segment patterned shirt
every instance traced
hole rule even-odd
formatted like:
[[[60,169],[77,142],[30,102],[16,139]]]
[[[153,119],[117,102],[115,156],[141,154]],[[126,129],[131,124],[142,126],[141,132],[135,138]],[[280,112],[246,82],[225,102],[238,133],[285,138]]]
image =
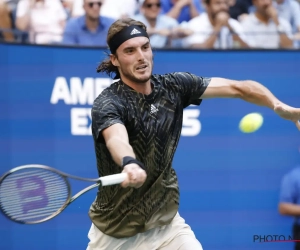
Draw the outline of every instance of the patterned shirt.
[[[153,89],[151,94],[145,95],[136,91],[121,81],[116,82],[107,88],[95,99],[92,109],[92,128],[99,175],[102,176],[119,173],[123,170],[114,162],[104,142],[101,132],[106,128],[117,123],[121,123],[126,127],[129,138],[129,142],[133,149],[137,159],[146,166],[147,178],[143,186],[137,189],[131,187],[123,188],[119,185],[106,186],[99,189],[97,196],[90,209],[89,216],[97,228],[106,234],[117,238],[130,237],[156,227],[169,224],[177,213],[179,204],[179,190],[176,173],[172,166],[172,162],[178,143],[182,129],[183,109],[191,104],[200,105],[201,101],[201,96],[210,82],[210,78],[199,77],[189,73],[174,73],[163,75],[152,75],[151,82]]]

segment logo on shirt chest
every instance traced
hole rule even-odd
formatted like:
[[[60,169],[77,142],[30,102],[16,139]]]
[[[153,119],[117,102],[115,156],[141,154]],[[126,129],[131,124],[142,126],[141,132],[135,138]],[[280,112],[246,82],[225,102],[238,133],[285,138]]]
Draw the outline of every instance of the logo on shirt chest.
[[[156,107],[152,104],[151,103],[150,110],[150,114],[153,114],[158,112],[158,108]]]

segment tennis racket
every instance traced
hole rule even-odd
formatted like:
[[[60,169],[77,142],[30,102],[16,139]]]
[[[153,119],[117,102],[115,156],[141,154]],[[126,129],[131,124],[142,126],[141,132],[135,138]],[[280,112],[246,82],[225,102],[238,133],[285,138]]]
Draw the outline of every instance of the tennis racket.
[[[0,209],[6,217],[15,222],[23,224],[35,224],[44,222],[53,218],[59,214],[71,203],[80,196],[96,187],[118,184],[124,181],[127,175],[126,173],[115,174],[94,179],[83,178],[67,174],[50,167],[42,165],[26,165],[14,168],[4,174],[0,179]],[[85,181],[96,182],[72,196],[69,178]]]

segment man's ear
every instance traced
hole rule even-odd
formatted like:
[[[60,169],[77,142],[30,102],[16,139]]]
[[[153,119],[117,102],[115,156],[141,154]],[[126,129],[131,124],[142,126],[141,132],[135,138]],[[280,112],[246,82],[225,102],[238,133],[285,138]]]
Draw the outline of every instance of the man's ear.
[[[119,64],[119,62],[117,58],[116,55],[112,54],[110,54],[110,59],[113,65],[117,67],[121,66]]]

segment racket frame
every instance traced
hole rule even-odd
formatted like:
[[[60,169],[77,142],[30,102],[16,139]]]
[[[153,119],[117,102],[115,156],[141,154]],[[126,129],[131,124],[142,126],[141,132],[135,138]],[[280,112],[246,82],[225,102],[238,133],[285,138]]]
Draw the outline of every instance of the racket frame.
[[[84,178],[72,175],[66,173],[51,167],[45,165],[35,164],[29,164],[27,165],[23,165],[12,169],[3,174],[0,178],[0,188],[2,182],[10,175],[20,170],[26,169],[30,169],[34,168],[47,170],[56,173],[62,177],[67,187],[68,196],[64,204],[55,212],[49,216],[43,219],[35,221],[29,222],[14,219],[5,212],[2,205],[0,201],[0,211],[9,219],[20,224],[38,224],[49,220],[53,218],[59,214],[70,204],[80,196],[85,193],[97,187],[105,186],[114,184],[121,183],[121,180],[126,177],[124,173],[107,176],[102,177],[94,179],[88,178]],[[93,182],[97,182],[83,189],[72,196],[72,192],[70,183],[68,178],[84,181]],[[111,182],[111,177],[119,175],[120,181],[116,182],[115,181]],[[102,181],[105,183],[102,186]]]

